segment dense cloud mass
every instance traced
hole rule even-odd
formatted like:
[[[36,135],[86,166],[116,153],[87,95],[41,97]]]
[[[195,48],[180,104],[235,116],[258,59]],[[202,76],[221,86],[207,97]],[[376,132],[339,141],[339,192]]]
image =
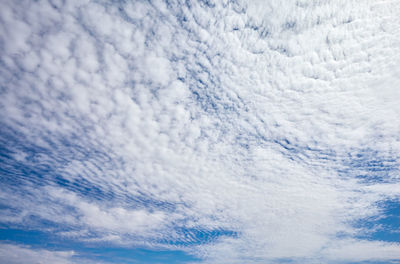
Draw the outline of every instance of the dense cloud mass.
[[[399,226],[383,226],[378,220],[386,217],[388,203],[398,204],[400,196],[400,1],[345,0],[219,1],[56,1],[4,1],[0,2],[0,181],[0,223],[2,229],[37,230],[60,238],[94,246],[99,244],[124,247],[183,251],[205,263],[343,263],[370,261],[395,261],[400,259],[400,239],[388,241],[373,237],[374,232],[400,233]],[[52,263],[81,263],[75,252],[31,248],[8,241],[0,244],[0,260],[11,254],[25,258],[47,256]]]

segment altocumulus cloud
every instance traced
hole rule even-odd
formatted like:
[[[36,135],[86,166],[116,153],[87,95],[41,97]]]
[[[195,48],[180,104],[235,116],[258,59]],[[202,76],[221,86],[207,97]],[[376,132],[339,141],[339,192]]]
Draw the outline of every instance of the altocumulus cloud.
[[[0,1],[0,136],[1,152],[0,221],[2,229],[35,230],[77,243],[157,250],[181,250],[205,263],[344,263],[368,261],[388,262],[400,259],[400,239],[385,239],[374,233],[399,234],[399,224],[383,225],[381,220],[389,217],[388,204],[398,204],[400,196],[400,19],[400,1],[343,0],[223,1],[5,1]],[[12,263],[27,263],[23,258],[52,263],[79,263],[79,249],[68,252],[15,244],[9,236],[0,246],[0,258],[10,258]]]

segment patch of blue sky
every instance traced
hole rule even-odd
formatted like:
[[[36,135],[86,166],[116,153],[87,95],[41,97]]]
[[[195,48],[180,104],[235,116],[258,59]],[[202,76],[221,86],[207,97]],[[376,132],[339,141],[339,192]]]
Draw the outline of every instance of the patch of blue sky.
[[[365,230],[369,230],[370,232],[363,234],[359,235],[358,238],[363,239],[383,241],[390,242],[400,242],[400,200],[389,200],[380,203],[381,213],[380,215],[371,218],[363,219],[359,221],[355,224],[355,227],[363,228]]]
[[[108,263],[118,263],[122,264],[129,263],[135,264],[158,263],[169,263],[174,264],[201,261],[183,251],[177,250],[153,249],[125,247],[117,247],[114,245],[107,245],[106,243],[93,245],[94,244],[80,242],[64,238],[60,239],[60,237],[50,234],[52,233],[33,230],[26,230],[7,228],[0,228],[0,241],[15,244],[27,246],[33,249],[39,249],[44,248],[48,250],[73,250],[76,254],[75,258],[94,261],[100,261]]]

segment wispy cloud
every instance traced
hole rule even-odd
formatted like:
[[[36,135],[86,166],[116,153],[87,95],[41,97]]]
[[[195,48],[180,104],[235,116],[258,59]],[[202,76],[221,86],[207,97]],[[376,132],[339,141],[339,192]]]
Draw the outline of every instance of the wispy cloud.
[[[130,1],[5,1],[0,4],[0,109],[1,179],[0,196],[2,225],[20,228],[50,229],[60,237],[93,243],[106,241],[118,245],[183,250],[200,257],[207,263],[275,263],[285,260],[301,263],[323,262],[384,261],[400,259],[399,241],[393,243],[362,239],[374,227],[360,227],[358,222],[384,215],[384,201],[399,201],[400,132],[399,101],[400,34],[397,15],[400,7],[399,1],[286,1],[200,1],[196,2]],[[37,254],[24,247],[6,246],[28,254]]]

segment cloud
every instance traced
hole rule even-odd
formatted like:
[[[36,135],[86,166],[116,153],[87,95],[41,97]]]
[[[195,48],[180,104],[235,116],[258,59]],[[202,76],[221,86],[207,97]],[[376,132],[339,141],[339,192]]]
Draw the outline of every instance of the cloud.
[[[277,2],[203,1],[188,3],[155,1],[148,3],[128,1],[111,4],[105,1],[29,1],[1,3],[0,11],[1,107],[0,129],[2,154],[1,223],[23,229],[30,226],[43,231],[51,221],[51,231],[75,240],[184,250],[200,257],[207,263],[274,263],[279,260],[336,262],[347,261],[392,260],[398,258],[399,244],[357,239],[370,230],[356,226],[360,221],[377,217],[383,212],[382,202],[399,199],[400,121],[397,114],[399,95],[394,87],[400,83],[397,72],[399,65],[398,1],[288,1]]]
[[[15,264],[24,263],[30,264],[29,263],[35,264],[44,263],[66,264],[70,264],[74,263],[71,258],[76,254],[72,251],[52,251],[41,249],[34,249],[27,247],[16,245],[10,244],[6,244],[2,243],[0,246],[0,261],[3,263]]]
[[[400,252],[398,244],[378,241],[370,241],[344,240],[331,247],[324,250],[326,255],[328,259],[335,260],[339,260],[343,262],[350,262],[373,261],[381,261],[400,260]]]

